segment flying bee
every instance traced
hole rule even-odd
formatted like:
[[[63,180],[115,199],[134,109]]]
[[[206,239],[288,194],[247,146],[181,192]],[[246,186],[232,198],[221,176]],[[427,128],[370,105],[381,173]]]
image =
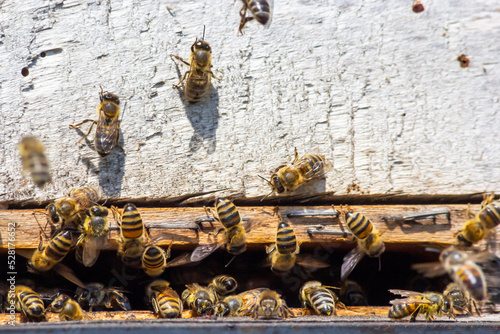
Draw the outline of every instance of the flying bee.
[[[211,69],[212,65],[211,64],[211,46],[204,39],[204,32],[201,40],[197,39],[191,47],[190,63],[189,63],[180,57],[172,54],[170,56],[175,58],[184,64],[190,66],[190,70],[185,73],[179,83],[172,87],[179,87],[182,82],[187,78],[184,90],[184,95],[186,100],[193,103],[200,101],[211,89],[211,78],[213,77],[220,81],[213,73]]]
[[[77,189],[72,189],[68,196],[56,200],[54,203],[50,204],[45,208],[51,225],[60,227],[58,229],[67,229],[78,230],[80,225],[84,223],[86,215],[86,209],[90,208],[95,202],[99,200],[99,195],[96,190],[90,187],[85,187]]]
[[[295,147],[295,157],[291,164],[287,165],[282,165],[276,168],[272,173],[270,181],[262,177],[261,178],[268,182],[272,188],[272,192],[265,196],[263,199],[275,192],[280,194],[286,191],[291,191],[295,190],[304,183],[314,179],[320,178],[324,176],[326,162],[324,155],[310,154],[305,155],[299,159],[299,155]]]
[[[129,203],[124,206],[123,213],[121,213],[114,207],[111,208],[115,216],[115,219],[120,228],[120,235],[121,239],[118,243],[118,254],[121,258],[123,263],[129,266],[138,267],[141,265],[141,261],[144,253],[146,239],[147,237],[145,227],[140,213],[134,204]]]
[[[19,150],[23,167],[25,173],[29,172],[30,173],[34,183],[41,188],[47,183],[51,181],[51,178],[48,160],[44,153],[45,148],[39,140],[34,137],[24,137],[19,144]]]
[[[444,296],[448,297],[451,303],[451,305],[454,310],[462,313],[466,313],[472,315],[472,306],[473,304],[477,314],[480,315],[475,302],[471,297],[469,292],[462,289],[458,284],[454,283],[450,283],[445,289],[443,293]]]
[[[161,247],[154,245],[147,246],[144,251],[141,259],[142,267],[147,275],[151,277],[156,277],[162,274],[167,266],[167,260],[170,258],[172,242],[171,242],[166,252]]]
[[[300,251],[300,247],[297,241],[295,233],[292,227],[287,223],[283,221],[278,207],[276,207],[275,212],[278,217],[279,222],[278,223],[276,239],[276,243],[266,247],[266,252],[268,255],[268,261],[271,265],[271,269],[276,273],[281,274],[288,272],[297,264],[306,268],[307,269],[316,269],[328,267],[329,265],[310,257],[301,256]]]
[[[119,143],[120,122],[119,118],[120,112],[120,101],[118,96],[112,93],[103,91],[102,86],[99,94],[100,102],[97,108],[98,120],[86,119],[80,123],[69,126],[72,128],[77,128],[88,122],[93,122],[89,130],[77,143],[77,144],[88,136],[92,130],[93,126],[97,124],[96,134],[94,140],[95,149],[101,157],[107,156],[112,151],[115,146],[121,147]]]
[[[214,277],[209,285],[210,286],[221,296],[224,296],[235,291],[237,287],[237,281],[232,277],[225,275],[220,275],[215,277]]]
[[[84,311],[79,304],[68,296],[64,294],[59,294],[49,306],[46,311],[52,312],[59,313],[59,317],[61,321],[65,321],[76,320],[76,321],[83,320],[91,320],[90,316]]]
[[[339,301],[339,299],[336,294],[327,287],[322,285],[320,281],[307,281],[301,288],[299,294],[300,299],[302,303],[304,310],[308,308],[312,308],[317,314],[330,316],[331,315],[336,315],[336,307],[341,307],[345,309],[345,305]]]
[[[246,234],[250,229],[250,225],[244,226],[241,217],[237,208],[229,199],[224,199],[218,198],[216,201],[216,214],[211,208],[210,210],[215,220],[221,223],[223,227],[216,232],[214,236],[217,238],[218,233],[223,232],[223,236],[224,244],[222,244],[215,242],[211,244],[197,246],[191,255],[191,261],[194,262],[200,261],[214,252],[223,245],[225,245],[226,249],[229,254],[236,255],[243,253],[246,249]]]
[[[203,287],[198,284],[194,283],[192,284],[188,284],[182,294],[182,299],[188,308],[194,311],[198,317],[199,316],[209,315],[213,310],[213,306],[218,300],[215,289],[212,287]]]
[[[238,34],[243,35],[243,29],[247,21],[255,20],[266,27],[269,27],[272,18],[273,0],[243,0],[243,6],[240,12],[241,19],[239,27]],[[250,10],[251,16],[246,16],[247,9]]]
[[[155,280],[147,286],[146,291],[146,296],[151,302],[153,306],[154,310],[156,314],[163,318],[176,318],[181,316],[183,308],[181,300],[176,292],[170,287],[170,282],[163,280]]]
[[[88,307],[91,312],[94,307],[102,306],[108,309],[119,309],[127,311],[131,311],[131,306],[128,298],[124,295],[124,291],[113,287],[106,287],[100,283],[89,283],[84,288],[82,287],[77,288],[76,292],[77,298],[77,302],[84,307]]]
[[[268,319],[276,319],[274,318],[285,319],[293,316],[293,314],[286,304],[286,303],[276,291],[270,290],[265,290],[260,293],[256,302],[250,309],[250,314],[252,314],[255,319],[261,318]]]
[[[370,257],[380,257],[385,250],[385,245],[381,238],[381,234],[377,231],[375,229],[371,221],[365,216],[359,213],[354,213],[351,211],[345,212],[345,218],[348,228],[355,237],[357,242],[357,247],[352,250],[344,257],[342,266],[341,267],[341,280],[345,281],[349,275],[362,258],[366,255]]]
[[[19,285],[16,286],[14,291],[15,301],[15,309],[20,312],[22,317],[28,321],[40,322],[45,320],[45,308],[43,302],[38,294],[30,288],[25,286]]]
[[[456,235],[459,242],[459,244],[469,247],[483,239],[488,234],[500,224],[500,201],[493,201],[494,195],[492,194],[481,203],[481,210],[477,213],[473,219],[467,220],[461,230],[458,231]]]
[[[474,262],[483,262],[491,259],[491,254],[487,252],[482,252],[475,254],[470,254],[459,250],[452,246],[442,251],[439,258],[441,262],[436,262],[415,264],[411,267],[426,277],[433,277],[442,275],[448,273],[454,282],[461,288],[469,293],[476,300],[481,301],[487,298],[487,288],[486,279],[483,270]]]
[[[415,321],[418,314],[425,314],[426,318],[426,321],[431,321],[435,320],[435,317],[444,314],[454,318],[454,314],[452,310],[450,300],[442,294],[433,292],[428,292],[422,293],[403,290],[388,290],[392,293],[401,295],[408,298],[396,299],[389,302],[392,304],[388,314],[389,318],[396,319],[401,319],[408,316],[411,316],[410,320],[411,322]]]
[[[87,218],[86,218],[82,228],[82,233],[77,244],[76,255],[77,253],[77,259],[87,267],[93,266],[97,260],[101,249],[103,249],[109,232],[109,223],[107,218],[108,214],[108,208],[101,206],[94,206],[87,210],[86,209]]]
[[[350,306],[368,306],[368,303],[365,292],[359,284],[351,280],[347,280],[342,283],[341,288],[339,294],[340,299],[345,305]]]

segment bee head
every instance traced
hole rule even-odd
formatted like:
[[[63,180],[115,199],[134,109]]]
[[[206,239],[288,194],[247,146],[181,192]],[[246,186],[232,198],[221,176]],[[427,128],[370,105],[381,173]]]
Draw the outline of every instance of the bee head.
[[[230,309],[227,303],[220,301],[222,302],[218,302],[213,308],[214,310],[214,314],[219,317],[227,316],[230,312]]]
[[[213,309],[211,301],[205,298],[197,298],[195,302],[195,306],[199,315],[207,314],[209,311]]]
[[[211,59],[211,49],[209,45],[209,44],[202,40],[197,40],[193,45],[191,49],[192,52],[195,60],[196,64],[201,67],[207,66],[210,63]]]
[[[260,306],[265,317],[270,317],[274,314],[276,309],[277,309],[277,300],[274,298],[265,298],[261,300],[260,305]]]
[[[57,313],[57,312],[61,312],[63,308],[65,303],[69,300],[69,297],[68,296],[64,294],[59,294],[56,299],[50,304],[49,309],[52,310]]]
[[[472,242],[468,241],[462,233],[461,231],[457,236],[457,239],[460,244],[467,247],[471,247],[472,246]]]
[[[50,222],[55,225],[59,224],[60,222],[60,218],[58,214],[57,215],[56,206],[53,204],[49,204],[46,208],[47,213],[49,217]]]
[[[272,186],[276,191],[278,193],[282,193],[286,190],[285,189],[282,184],[281,181],[280,177],[276,174],[272,174],[270,182]]]

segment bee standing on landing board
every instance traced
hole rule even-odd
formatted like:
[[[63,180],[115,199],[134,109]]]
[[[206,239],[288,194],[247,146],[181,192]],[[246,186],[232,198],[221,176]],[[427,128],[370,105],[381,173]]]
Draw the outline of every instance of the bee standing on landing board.
[[[24,137],[19,145],[19,150],[21,157],[24,172],[28,172],[30,173],[34,183],[41,188],[47,183],[51,181],[49,165],[48,160],[44,153],[44,147],[40,141],[34,137]]]
[[[401,319],[411,315],[410,321],[413,322],[420,313],[426,315],[426,321],[431,321],[435,320],[435,317],[444,314],[454,318],[454,315],[451,308],[450,300],[442,294],[438,293],[430,292],[421,293],[417,292],[402,290],[389,290],[389,292],[401,295],[408,298],[393,300],[389,302],[392,304],[387,317],[394,319]]]
[[[348,227],[351,232],[355,237],[358,245],[344,257],[342,266],[341,267],[341,280],[345,281],[349,275],[362,258],[366,255],[370,257],[380,257],[385,250],[385,245],[380,236],[380,232],[376,231],[371,221],[365,216],[359,213],[353,213],[352,211],[348,211],[345,215],[345,219]]]
[[[172,87],[179,87],[182,82],[187,78],[184,90],[185,99],[190,102],[194,103],[200,101],[205,95],[211,91],[211,76],[220,81],[211,71],[211,47],[204,39],[204,32],[201,40],[196,39],[195,43],[191,47],[190,63],[186,62],[183,58],[172,54],[170,56],[175,58],[187,65],[190,66],[190,70],[185,73],[179,83]]]
[[[101,283],[89,283],[84,287],[80,287],[76,289],[77,301],[79,304],[89,308],[91,312],[93,307],[103,306],[108,309],[131,311],[131,306],[129,301],[122,290],[112,287],[106,287]]]
[[[299,159],[298,153],[295,147],[294,154],[295,152],[295,157],[293,161],[290,165],[282,165],[276,168],[272,173],[270,181],[262,177],[261,178],[268,182],[274,190],[266,196],[263,199],[275,192],[280,194],[286,191],[292,191],[297,189],[301,184],[314,179],[323,177],[326,163],[324,155],[311,154],[307,154]]]
[[[313,308],[316,314],[329,316],[332,315],[336,315],[336,308],[337,306],[341,307],[345,309],[345,305],[339,301],[339,299],[334,292],[328,289],[328,287],[324,286],[318,281],[307,281],[301,288],[299,294],[300,299],[302,303],[304,310],[308,308]]]
[[[155,280],[147,286],[146,291],[146,296],[151,302],[153,306],[154,310],[156,314],[163,318],[173,318],[180,317],[182,313],[183,309],[182,302],[177,293],[170,287],[170,282],[163,280]]]
[[[119,118],[120,112],[120,101],[118,96],[109,92],[104,92],[101,86],[101,91],[99,95],[100,103],[97,108],[98,120],[87,119],[78,124],[70,125],[71,128],[76,128],[88,122],[93,122],[87,134],[82,137],[77,143],[77,144],[89,135],[94,125],[97,124],[96,134],[94,140],[95,148],[99,155],[103,157],[109,154],[114,149],[115,145],[121,148],[119,141],[120,122]]]
[[[460,244],[468,247],[480,241],[488,234],[500,224],[500,201],[494,201],[494,195],[492,194],[481,203],[481,210],[477,213],[473,219],[467,220],[461,230],[457,231],[457,238]]]
[[[240,11],[241,20],[240,23],[238,33],[239,34],[243,35],[243,29],[247,21],[251,21],[254,19],[258,22],[266,27],[269,27],[272,17],[273,6],[274,0],[243,0],[243,6]],[[247,9],[250,10],[251,16],[246,16]]]
[[[68,296],[64,294],[59,294],[56,298],[49,306],[46,311],[52,312],[59,313],[59,317],[61,321],[65,321],[76,320],[76,321],[83,320],[90,320],[90,316],[84,311],[79,304]]]
[[[87,210],[87,216],[82,228],[82,234],[79,239],[75,253],[77,260],[82,263],[87,267],[91,267],[96,262],[101,250],[104,246],[109,232],[109,223],[107,218],[108,214],[108,208],[101,206],[94,206]]]
[[[451,303],[452,308],[456,311],[463,313],[468,313],[466,314],[472,315],[472,306],[473,304],[477,314],[480,315],[480,313],[473,298],[471,296],[469,292],[461,288],[458,284],[454,283],[447,284],[448,285],[443,293],[444,296],[448,297]]]
[[[213,310],[213,307],[216,303],[218,299],[215,289],[212,287],[203,287],[198,284],[195,283],[186,285],[187,289],[183,291],[182,295],[182,299],[188,308],[194,311],[197,316],[202,316],[211,314]]]
[[[20,285],[16,286],[14,291],[15,301],[15,309],[21,313],[22,318],[28,321],[40,322],[45,320],[45,308],[43,302],[38,294],[34,291],[26,286]]]
[[[276,291],[271,290],[267,290],[260,293],[256,303],[251,309],[250,311],[253,315],[254,319],[262,318],[267,319],[285,319],[293,316],[293,314],[288,307],[286,303]]]

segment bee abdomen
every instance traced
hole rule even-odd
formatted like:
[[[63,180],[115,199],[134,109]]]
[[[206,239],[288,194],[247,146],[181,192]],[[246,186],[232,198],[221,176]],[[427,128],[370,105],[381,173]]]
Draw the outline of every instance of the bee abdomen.
[[[392,305],[389,311],[388,316],[390,318],[396,319],[400,319],[410,315],[417,309],[418,305],[415,303],[405,303],[401,304],[398,304]]]
[[[121,225],[121,229],[122,233],[125,238],[133,239],[141,237],[143,233],[144,227],[143,222],[141,216],[134,204],[127,204],[124,209],[123,214]]]
[[[494,228],[500,224],[500,207],[499,202],[495,202],[488,204],[479,214],[479,218],[485,225],[488,229],[492,229]]]
[[[264,25],[269,21],[270,17],[270,8],[269,4],[267,0],[251,0],[248,2],[248,6],[254,17],[258,22]]]
[[[47,246],[44,250],[46,256],[52,260],[61,261],[67,254],[70,250],[72,245],[72,236],[71,231],[68,230],[61,232],[53,238],[50,241]]]
[[[197,102],[201,100],[207,92],[209,88],[210,84],[207,74],[201,72],[201,74],[197,74],[191,73],[186,83],[185,90],[185,97],[188,101],[193,102]]]
[[[165,261],[165,258],[162,251],[156,246],[151,246],[145,249],[142,261],[143,261],[143,266],[148,269],[156,269],[160,268],[164,265]]]
[[[473,265],[465,264],[461,266],[456,272],[458,279],[468,291],[469,291],[473,298],[480,301],[486,298],[486,285],[484,280],[483,275],[479,268]]]
[[[370,220],[365,216],[359,213],[349,212],[345,214],[345,218],[349,229],[354,235],[356,237],[360,239],[364,239],[368,237],[368,235],[373,231],[373,226]]]
[[[303,157],[300,160],[297,164],[298,165],[302,166],[304,174],[311,171],[317,166],[322,166],[319,164],[324,164],[324,160],[322,156],[318,155],[317,155],[308,154]],[[314,172],[318,174],[323,172],[323,168],[321,168]]]
[[[327,315],[331,315],[331,314],[335,308],[335,303],[332,295],[328,290],[323,288],[320,288],[313,291],[310,295],[310,299],[314,309],[321,314]]]
[[[235,226],[241,222],[241,218],[239,212],[234,204],[230,200],[226,199],[218,199],[216,205],[217,214],[219,219],[221,223],[226,229]]]
[[[181,314],[182,310],[179,298],[171,293],[163,294],[163,293],[158,295],[158,302],[160,306],[162,315],[167,318],[173,318],[177,317]]]
[[[116,131],[119,131],[115,128],[109,128],[103,127],[96,131],[95,140],[95,148],[98,153],[102,156],[106,156],[111,152],[114,147],[116,143],[117,137],[115,134]]]
[[[35,317],[42,316],[44,312],[44,305],[37,293],[25,291],[20,293],[19,297],[21,304],[25,305],[26,309],[27,308],[26,312],[30,315]]]
[[[84,187],[82,188],[71,191],[70,196],[71,197],[76,200],[81,207],[84,208],[90,207],[92,203],[98,202],[99,196],[96,190],[90,187]]]
[[[284,222],[281,222],[278,227],[276,242],[278,252],[282,254],[287,254],[292,253],[296,251],[297,243],[296,236],[293,230],[290,225]]]

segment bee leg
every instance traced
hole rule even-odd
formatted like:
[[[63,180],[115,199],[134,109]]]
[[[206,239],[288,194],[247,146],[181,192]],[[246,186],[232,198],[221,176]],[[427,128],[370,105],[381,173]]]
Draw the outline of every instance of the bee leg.
[[[479,311],[475,302],[476,301],[472,299],[472,303],[476,312],[478,316],[481,316],[481,313]],[[470,304],[469,305],[469,313],[472,314],[472,308]]]
[[[173,241],[170,241],[170,243],[166,252],[166,257],[167,259],[171,257],[171,249]]]
[[[125,151],[124,149],[119,142],[120,134],[119,128],[117,131],[118,131],[115,144],[116,144],[116,146],[120,148],[124,153],[125,155]]]
[[[243,35],[243,28],[246,23],[247,22],[253,20],[254,18],[253,16],[247,17],[246,18],[247,5],[245,2],[241,10],[240,11],[240,15],[241,19],[239,28],[237,36],[238,35]]]
[[[121,227],[121,222],[122,216],[120,212],[118,211],[117,207],[113,206],[112,205],[110,209],[113,214],[114,219],[117,225],[117,226]]]
[[[191,66],[188,62],[183,59],[182,57],[171,54],[169,55],[172,57],[173,57],[178,60],[185,64],[185,65],[190,66]]]
[[[419,305],[411,315],[410,322],[414,322],[416,321],[416,317],[417,317],[422,307],[422,305]]]
[[[294,151],[294,159],[292,163],[293,164],[297,162],[299,158],[298,152],[295,146]]]
[[[216,77],[213,73],[214,72],[208,71],[209,74],[214,78],[219,81],[220,81],[220,78]]]
[[[187,76],[190,72],[191,71],[187,71],[182,78],[178,84],[174,85],[171,86],[175,88],[176,88],[180,86],[181,83],[185,80]]]
[[[94,125],[97,124],[97,121],[89,119],[86,119],[80,123],[72,125],[69,126],[72,128],[77,128],[84,124],[84,123],[91,122],[92,122],[92,124],[88,132],[78,141],[77,140],[77,144],[81,142],[84,139],[90,134],[92,130]]]

